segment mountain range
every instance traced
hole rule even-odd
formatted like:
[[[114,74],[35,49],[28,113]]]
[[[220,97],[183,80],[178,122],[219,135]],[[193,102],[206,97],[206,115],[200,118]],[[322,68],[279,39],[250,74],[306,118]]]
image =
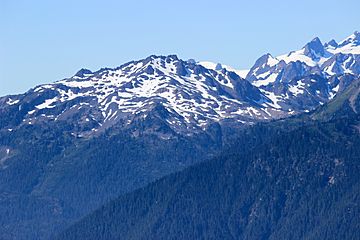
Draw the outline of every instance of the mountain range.
[[[79,233],[100,234],[98,239],[112,239],[126,234],[128,239],[156,238],[156,236],[169,236],[171,229],[163,227],[179,217],[192,226],[193,238],[216,238],[220,236],[241,236],[245,239],[291,238],[317,236],[317,231],[305,229],[295,237],[274,234],[274,230],[255,221],[256,225],[250,225],[251,208],[263,204],[254,198],[265,193],[268,204],[281,204],[270,200],[272,185],[279,181],[281,185],[278,192],[290,191],[290,185],[299,186],[309,195],[312,187],[331,199],[338,191],[322,193],[324,185],[318,185],[317,172],[326,170],[337,171],[330,162],[345,152],[340,147],[327,153],[333,144],[339,144],[350,153],[342,159],[355,169],[338,170],[343,174],[348,174],[344,191],[351,201],[357,197],[358,183],[354,172],[358,167],[356,144],[358,140],[354,128],[358,127],[358,83],[360,75],[360,33],[356,32],[339,43],[333,40],[324,44],[316,37],[300,50],[276,57],[266,54],[259,58],[250,70],[239,70],[220,64],[179,59],[176,55],[162,56],[150,56],[144,59],[127,63],[115,68],[104,68],[94,72],[87,69],[81,69],[74,76],[48,84],[39,85],[22,94],[0,97],[0,239],[50,239],[56,236],[77,239]],[[235,228],[206,230],[219,218],[218,227],[238,215],[246,218],[246,229]],[[201,218],[188,219],[180,214],[180,208],[188,205],[187,214],[195,214],[196,203],[208,206]],[[199,188],[209,191],[203,194],[234,194],[228,199],[197,196],[190,200],[191,193]],[[249,202],[235,202],[243,192],[240,188],[254,191],[262,186],[260,195],[249,196]],[[143,202],[154,202],[157,196],[165,196],[158,201],[164,201],[159,208],[137,206]],[[211,192],[204,184],[208,181],[217,189],[227,189],[230,179],[236,186],[228,191]],[[286,220],[282,212],[285,205],[274,207],[276,224]],[[272,176],[268,184],[258,179],[263,175],[253,171],[250,167],[259,168]],[[292,135],[298,142],[290,147],[292,156],[286,155],[285,143],[281,139],[291,139]],[[295,179],[300,173],[305,175],[301,178],[314,177],[313,182],[282,181],[287,177]],[[210,213],[215,207],[209,200],[216,204],[226,201],[231,201],[210,218]],[[308,176],[303,170],[310,167],[298,160],[308,161],[312,158],[316,166]],[[313,199],[295,197],[289,204],[294,205],[298,201],[315,201],[320,195]],[[143,224],[128,230],[140,216],[144,216]],[[179,226],[178,236],[192,236]],[[297,150],[312,141],[303,155]],[[259,238],[250,238],[254,232],[262,234]],[[109,219],[117,223],[107,229]],[[336,214],[325,210],[324,217]],[[287,171],[282,176],[279,164]],[[198,174],[204,178],[196,185]],[[235,184],[235,175],[243,184]],[[103,230],[112,235],[100,235]],[[120,219],[118,213],[129,217]],[[268,219],[267,213],[258,215]],[[187,199],[195,205],[182,202]],[[107,203],[101,210],[91,213]],[[231,166],[241,166],[231,171]],[[253,180],[243,179],[243,174]],[[136,207],[135,216],[130,211]],[[171,184],[179,187],[171,190]],[[301,212],[301,208],[289,208]],[[73,228],[67,228],[79,220]],[[252,157],[245,161],[246,154]],[[132,206],[134,199],[140,200]],[[181,199],[177,203],[170,199]],[[331,137],[340,139],[332,142]],[[324,152],[324,159],[318,156]],[[321,175],[327,179],[331,175]],[[163,206],[175,206],[170,209]]]

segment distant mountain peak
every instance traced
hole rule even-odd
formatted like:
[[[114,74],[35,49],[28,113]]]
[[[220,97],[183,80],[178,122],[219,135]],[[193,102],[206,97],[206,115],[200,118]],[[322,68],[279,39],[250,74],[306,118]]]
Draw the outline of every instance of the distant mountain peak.
[[[278,56],[274,58],[269,54],[265,54],[256,60],[246,77],[247,80],[257,87],[283,109],[290,109],[296,112],[307,111],[334,98],[337,93],[343,91],[344,87],[355,78],[360,75],[360,47],[358,41],[360,33],[356,32],[338,44],[334,39],[323,45],[318,37],[307,43],[302,49]]]
[[[83,68],[79,70],[75,75],[75,76],[80,77],[85,77],[86,75],[90,75],[94,73],[92,71],[88,69]]]
[[[360,39],[360,32],[359,31],[355,31],[350,37],[354,40],[359,41]]]
[[[326,47],[330,46],[334,48],[337,48],[338,47],[338,43],[333,39],[331,40],[323,46]]]
[[[354,33],[342,41],[339,45],[341,47],[348,45],[359,46],[360,46],[360,33],[359,31],[355,31]]]
[[[354,38],[354,43],[358,45],[360,45],[360,32],[359,31],[355,31],[353,35],[354,35],[354,37],[353,40]]]
[[[267,53],[263,55],[255,62],[254,67],[267,66],[267,65],[269,66],[273,66],[274,64],[278,62],[270,53]]]
[[[313,38],[310,42],[310,43],[314,43],[322,45],[321,41],[319,37],[317,37]]]
[[[325,51],[322,43],[318,37],[315,38],[304,46],[304,53],[305,55],[310,57],[314,59],[315,58],[320,56],[324,56]]]

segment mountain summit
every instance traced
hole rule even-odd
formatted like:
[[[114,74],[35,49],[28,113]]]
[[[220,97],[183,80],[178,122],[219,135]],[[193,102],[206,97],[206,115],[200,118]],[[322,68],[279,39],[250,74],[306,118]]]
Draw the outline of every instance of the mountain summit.
[[[258,120],[271,119],[275,113],[280,116],[286,114],[274,107],[274,103],[253,85],[240,77],[235,73],[224,68],[217,70],[208,69],[192,61],[184,61],[173,55],[167,56],[151,56],[145,59],[130,62],[113,69],[107,68],[92,72],[86,69],[81,69],[72,77],[50,84],[40,85],[21,95],[4,97],[0,101],[5,103],[0,108],[8,117],[1,122],[1,128],[15,129],[25,124],[40,124],[44,122],[56,122],[61,121],[75,124],[79,134],[86,135],[102,131],[116,124],[126,127],[139,119],[147,119],[152,112],[162,109],[162,118],[168,126],[177,132],[187,132],[200,130],[215,121],[221,121],[225,119],[234,119],[238,121],[252,122]]]
[[[325,50],[323,45],[318,37],[317,37],[312,40],[312,41],[305,45],[304,50],[304,55],[305,55],[315,60],[320,57],[323,57],[325,53]]]

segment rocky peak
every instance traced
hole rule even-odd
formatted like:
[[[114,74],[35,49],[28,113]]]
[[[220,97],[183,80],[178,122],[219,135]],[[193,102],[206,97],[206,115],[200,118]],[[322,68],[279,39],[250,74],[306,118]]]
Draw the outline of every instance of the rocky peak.
[[[333,39],[331,40],[323,46],[327,47],[330,46],[332,46],[330,47],[337,48],[338,47],[338,43]]]
[[[90,75],[94,73],[88,69],[83,68],[79,70],[75,75],[75,76],[83,78],[84,77],[87,75]]]
[[[310,42],[308,43],[304,46],[304,54],[307,56],[312,58],[313,59],[320,58],[318,57],[324,56],[325,50],[324,52],[324,47],[319,38],[317,37]]]

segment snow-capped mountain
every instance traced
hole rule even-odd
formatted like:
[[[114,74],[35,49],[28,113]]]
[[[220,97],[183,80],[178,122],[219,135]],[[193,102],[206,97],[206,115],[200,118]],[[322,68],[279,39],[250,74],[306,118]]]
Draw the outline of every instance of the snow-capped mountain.
[[[155,118],[164,120],[169,127],[177,132],[186,132],[205,128],[210,123],[227,119],[232,119],[242,122],[251,122],[255,120],[263,120],[288,114],[276,108],[273,102],[254,86],[234,73],[225,69],[214,70],[206,68],[192,60],[186,61],[180,60],[174,55],[168,56],[151,56],[142,60],[130,62],[113,69],[108,68],[93,72],[83,69],[78,72],[72,77],[50,84],[40,85],[21,95],[2,97],[1,102],[1,114],[8,116],[2,119],[1,128],[13,129],[24,124],[35,124],[43,122],[65,121],[74,123],[77,129],[84,134],[103,130],[115,124],[126,126],[134,122],[145,121]]]
[[[360,33],[356,32],[339,43],[333,40],[323,44],[319,38],[315,38],[304,46],[301,50],[294,51],[274,58],[271,54],[266,54],[259,58],[247,74],[246,79],[261,90],[265,95],[272,96],[273,101],[277,102],[283,110],[290,109],[296,112],[306,111],[333,98],[338,91],[342,91],[352,80],[352,79],[360,74]]]
[[[276,57],[274,57],[270,54],[266,54],[259,58],[247,74],[246,78],[256,86],[265,86],[277,81],[289,81],[289,76],[285,74],[289,72],[288,66],[291,65],[291,71],[293,71],[293,76],[302,76],[310,73],[317,73],[329,76],[346,73],[353,74],[359,74],[360,36],[360,32],[356,32],[338,44],[334,39],[323,45],[319,38],[315,38],[301,49],[297,51],[293,51],[287,54]]]
[[[93,72],[83,68],[73,76],[53,83],[38,86],[23,94],[4,97],[0,98],[0,129],[11,131],[25,125],[59,122],[68,124],[76,136],[83,136],[101,132],[115,125],[124,128],[136,128],[140,126],[157,125],[155,132],[170,131],[187,134],[204,130],[213,123],[228,121],[247,123],[278,118],[309,111],[330,100],[340,91],[344,90],[360,73],[360,33],[356,32],[338,44],[333,40],[323,45],[317,37],[308,43],[300,50],[276,57],[266,54],[258,59],[250,71],[240,71],[225,65],[208,62],[184,61],[174,55],[164,56],[151,56],[145,59],[130,62],[116,68],[106,68]],[[246,79],[239,77],[246,75]]]

